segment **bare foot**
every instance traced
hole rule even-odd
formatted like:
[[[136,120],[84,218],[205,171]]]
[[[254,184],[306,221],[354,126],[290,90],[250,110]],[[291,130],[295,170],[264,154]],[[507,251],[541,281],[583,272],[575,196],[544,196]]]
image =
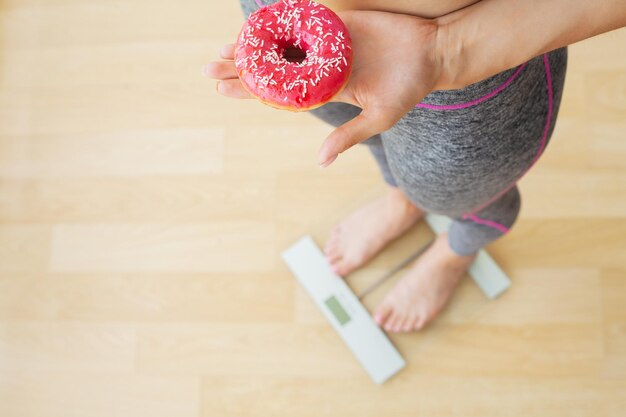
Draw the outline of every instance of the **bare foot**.
[[[392,187],[389,193],[352,213],[335,226],[325,246],[324,251],[329,262],[335,273],[343,277],[366,263],[385,247],[390,242],[404,233],[422,217],[424,213],[411,202],[400,189]]]
[[[389,292],[375,311],[374,316],[375,321],[387,331],[396,332],[407,332],[421,329],[436,316],[445,306],[465,273],[474,260],[476,255],[466,256],[461,256],[453,252],[448,244],[447,233],[438,236],[432,246],[417,260],[406,274]]]

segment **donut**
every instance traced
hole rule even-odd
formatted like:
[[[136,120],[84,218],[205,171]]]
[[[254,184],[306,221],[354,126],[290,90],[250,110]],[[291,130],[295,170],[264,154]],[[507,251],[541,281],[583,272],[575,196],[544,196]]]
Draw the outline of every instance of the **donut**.
[[[276,108],[294,111],[305,111],[321,106],[342,90],[349,78],[352,62],[351,38],[344,23],[332,10],[313,1],[307,0],[279,0],[252,13],[244,24],[238,37],[234,55],[236,69],[240,80],[249,93],[264,103]]]

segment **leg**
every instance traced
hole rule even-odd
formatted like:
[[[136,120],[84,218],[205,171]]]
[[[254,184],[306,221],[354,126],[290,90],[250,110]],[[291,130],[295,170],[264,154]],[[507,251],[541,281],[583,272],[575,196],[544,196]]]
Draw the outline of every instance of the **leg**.
[[[520,195],[517,187],[513,187],[494,202],[478,212],[453,221],[448,233],[438,236],[434,244],[414,265],[408,273],[386,297],[376,311],[375,319],[389,331],[406,331],[419,330],[432,319],[444,308],[464,274],[474,260],[478,250],[507,233],[515,221],[520,210]]]
[[[345,276],[368,261],[390,242],[404,233],[423,215],[422,211],[413,205],[398,187],[390,171],[380,135],[377,135],[363,142],[367,145],[376,160],[385,181],[390,187],[389,192],[383,197],[373,201],[349,215],[333,228],[331,235],[325,246],[325,251],[331,266],[337,274]],[[342,103],[329,103],[310,112],[317,117],[334,126],[338,126],[357,116],[362,110],[358,107]]]
[[[511,186],[532,167],[544,150],[553,129],[560,101],[566,66],[566,51],[562,49],[529,61],[522,71],[512,70],[480,83],[466,89],[467,97],[459,97],[462,92],[435,92],[427,96],[429,107],[415,109],[382,136],[391,170],[400,186],[416,205],[455,219],[448,233],[438,236],[434,244],[414,264],[407,273],[386,296],[375,312],[375,320],[389,331],[408,331],[420,329],[443,309],[480,248],[505,234],[514,223],[520,208],[520,197],[517,188]],[[516,72],[520,75],[502,92],[476,106],[456,107],[454,111],[432,110],[438,106],[449,108],[451,104],[475,101],[503,81],[507,80]]]
[[[521,204],[521,200],[518,188],[515,186],[495,201],[483,209],[474,214],[467,214],[453,221],[448,234],[448,242],[451,249],[456,253],[462,256],[470,255],[475,253],[483,247],[507,233],[510,229],[518,216]]]

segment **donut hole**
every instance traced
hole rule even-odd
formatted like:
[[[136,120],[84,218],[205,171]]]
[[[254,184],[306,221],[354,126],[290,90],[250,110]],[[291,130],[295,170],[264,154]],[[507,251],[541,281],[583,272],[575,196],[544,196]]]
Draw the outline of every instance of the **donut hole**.
[[[306,50],[293,44],[287,44],[282,51],[282,58],[289,62],[300,63],[304,61],[307,57]]]

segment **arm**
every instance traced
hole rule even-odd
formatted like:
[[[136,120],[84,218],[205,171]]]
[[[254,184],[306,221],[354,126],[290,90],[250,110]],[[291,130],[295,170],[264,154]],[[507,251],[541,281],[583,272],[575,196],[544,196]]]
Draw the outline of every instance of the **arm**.
[[[340,152],[392,126],[432,90],[459,89],[515,66],[543,53],[626,25],[626,0],[484,0],[436,19],[423,19],[412,16],[411,22],[401,15],[390,18],[382,14],[369,17],[370,27],[377,21],[385,28],[372,34],[357,33],[355,42],[368,44],[368,50],[364,52],[355,47],[355,57],[370,54],[379,57],[387,56],[386,62],[396,63],[384,69],[364,68],[358,69],[344,95],[339,99],[363,108],[361,115],[332,132],[321,147],[319,161],[327,161],[321,166],[326,166],[333,162]],[[341,13],[352,33],[357,27],[358,18],[366,12]],[[384,47],[376,48],[375,38],[386,32],[390,33]],[[399,69],[402,74],[390,85],[382,86]],[[364,96],[361,92],[362,85],[377,93],[371,97]]]
[[[540,54],[626,25],[626,0],[485,0],[436,19],[425,19],[409,15],[372,11],[347,11],[339,14],[350,30],[353,41],[354,57],[352,72],[348,84],[333,100],[355,105],[363,109],[360,115],[334,130],[326,139],[319,150],[318,163],[324,167],[330,165],[340,153],[378,133],[391,127],[433,90],[461,88],[522,63]],[[220,94],[237,98],[250,98],[238,79],[233,60],[233,45],[228,45],[220,54],[226,61],[210,63],[206,69],[206,75],[220,80],[217,89]]]
[[[442,71],[436,89],[454,89],[461,88],[507,69],[518,65],[538,55],[621,27],[626,26],[626,0],[485,0],[436,19],[439,30],[438,40]]]

